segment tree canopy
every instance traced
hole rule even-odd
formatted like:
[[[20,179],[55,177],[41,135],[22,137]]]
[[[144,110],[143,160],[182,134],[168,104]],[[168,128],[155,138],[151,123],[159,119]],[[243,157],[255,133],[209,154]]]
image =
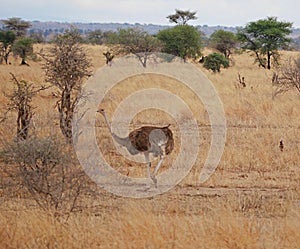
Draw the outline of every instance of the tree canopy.
[[[130,53],[131,53],[137,56],[137,57],[144,67],[146,67],[147,60],[150,54],[160,51],[161,47],[161,45],[159,41],[156,37],[152,36],[145,31],[135,28],[130,28],[126,29],[120,29],[117,36],[116,43],[122,45],[119,52]]]
[[[162,41],[163,45],[163,52],[169,53],[180,57],[185,60],[191,57],[196,57],[200,52],[202,45],[202,37],[200,32],[195,27],[187,25],[178,25],[173,28],[162,30],[157,34],[158,39]]]
[[[31,26],[30,22],[25,21],[20,18],[13,17],[6,20],[3,20],[4,25],[5,29],[14,31],[17,37],[25,36],[26,34],[26,30]]]
[[[0,44],[1,42],[0,49],[0,61],[1,63],[4,58],[5,63],[8,64],[8,57],[11,51],[12,46],[16,38],[15,34],[13,31],[7,30],[5,31],[0,31]]]
[[[210,37],[210,46],[216,49],[222,53],[226,58],[229,58],[232,52],[232,49],[236,47],[237,45],[237,39],[235,34],[229,31],[220,30],[216,30]]]
[[[239,30],[237,35],[242,45],[242,48],[251,50],[255,53],[256,59],[260,66],[264,68],[271,69],[271,58],[276,63],[279,55],[277,51],[281,48],[286,48],[291,41],[291,40],[288,36],[292,31],[292,23],[288,22],[284,22],[278,21],[276,17],[267,17],[269,18],[259,20],[255,22],[248,23],[245,27]]]
[[[168,16],[166,17],[168,18],[170,22],[182,25],[185,25],[189,20],[193,20],[197,19],[196,14],[196,12],[186,11],[175,9],[176,13]]]
[[[27,37],[23,37],[18,39],[13,43],[12,50],[14,54],[20,56],[22,60],[21,61],[21,65],[28,65],[26,61],[26,59],[28,56],[33,54],[33,40]]]

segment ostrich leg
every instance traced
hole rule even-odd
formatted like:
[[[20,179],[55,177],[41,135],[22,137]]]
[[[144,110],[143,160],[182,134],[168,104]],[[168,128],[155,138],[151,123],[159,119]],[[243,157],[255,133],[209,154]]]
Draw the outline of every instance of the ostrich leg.
[[[164,159],[164,158],[163,154],[160,158],[160,160],[157,165],[154,171],[153,172],[152,176],[151,177],[151,178],[155,185],[155,188],[157,188],[157,180],[156,175],[158,171],[161,166]]]
[[[150,187],[151,182],[150,181],[151,177],[150,174],[151,163],[149,158],[149,154],[150,153],[146,152],[143,154],[145,155],[145,159],[147,167],[147,175],[146,173],[147,183],[146,188],[149,189]]]

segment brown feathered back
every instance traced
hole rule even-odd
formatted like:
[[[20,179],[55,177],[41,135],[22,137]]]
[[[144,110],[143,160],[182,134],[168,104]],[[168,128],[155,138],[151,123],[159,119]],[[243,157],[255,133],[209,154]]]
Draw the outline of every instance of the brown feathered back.
[[[143,152],[149,150],[151,145],[150,146],[149,136],[150,132],[154,129],[151,127],[146,126],[142,127],[133,131],[129,134],[129,138],[133,147],[137,149],[138,151]]]
[[[164,127],[144,126],[133,131],[129,134],[129,138],[133,147],[137,149],[138,151],[143,152],[147,151],[150,149],[151,145],[149,139],[150,133],[154,130],[158,129],[164,132],[165,135],[167,139],[167,143],[165,147],[165,154],[167,155],[171,153],[173,149],[174,145],[173,134],[171,130],[169,129],[169,125]]]

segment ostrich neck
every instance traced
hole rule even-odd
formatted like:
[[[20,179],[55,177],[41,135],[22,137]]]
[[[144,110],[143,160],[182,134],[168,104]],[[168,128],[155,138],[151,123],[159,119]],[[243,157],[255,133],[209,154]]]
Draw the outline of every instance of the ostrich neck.
[[[107,126],[109,130],[111,135],[116,142],[121,145],[127,147],[131,144],[129,138],[127,137],[124,138],[120,137],[114,133],[112,132],[111,127],[111,126],[105,113],[103,115]]]
[[[105,113],[103,113],[104,118],[107,126],[112,136],[111,126]]]

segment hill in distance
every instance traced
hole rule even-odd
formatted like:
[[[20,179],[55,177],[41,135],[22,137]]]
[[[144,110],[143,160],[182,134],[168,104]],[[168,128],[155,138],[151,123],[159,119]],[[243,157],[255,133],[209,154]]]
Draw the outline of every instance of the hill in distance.
[[[121,29],[132,28],[139,28],[144,30],[150,34],[156,34],[161,30],[166,29],[172,27],[172,25],[143,24],[137,23],[132,24],[128,23],[83,23],[77,22],[71,23],[71,22],[41,21],[31,21],[32,26],[29,30],[30,33],[42,33],[46,37],[51,34],[61,33],[65,30],[73,26],[80,30],[81,34],[86,34],[92,31],[98,30],[105,31],[116,31],[121,28]],[[229,27],[220,25],[216,26],[202,25],[195,26],[208,37],[214,32],[221,29],[223,30],[230,31],[235,33],[239,27]],[[296,38],[300,36],[300,28],[293,28],[291,37]],[[0,19],[0,29],[4,28],[3,27],[3,23]]]

